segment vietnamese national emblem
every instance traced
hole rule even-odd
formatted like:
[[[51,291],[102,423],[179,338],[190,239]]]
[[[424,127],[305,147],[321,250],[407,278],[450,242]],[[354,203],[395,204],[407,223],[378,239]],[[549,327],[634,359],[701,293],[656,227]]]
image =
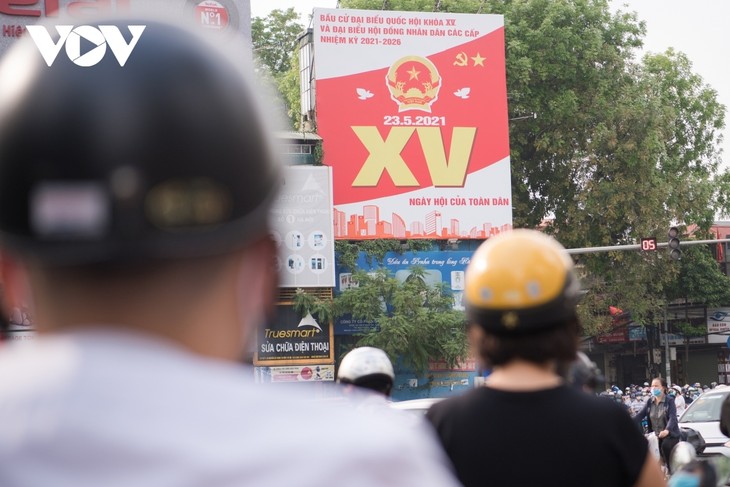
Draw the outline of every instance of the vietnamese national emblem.
[[[399,106],[399,112],[410,110],[420,110],[431,113],[431,104],[435,102],[441,85],[441,78],[434,64],[426,58],[417,56],[406,56],[392,64],[386,76],[386,82],[392,98]]]

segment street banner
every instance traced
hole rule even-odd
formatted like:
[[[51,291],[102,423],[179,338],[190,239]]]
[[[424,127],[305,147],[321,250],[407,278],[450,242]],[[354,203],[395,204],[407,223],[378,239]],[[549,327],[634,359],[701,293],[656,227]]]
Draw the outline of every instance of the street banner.
[[[272,211],[274,230],[272,234],[278,248],[278,255],[275,262],[279,275],[279,287],[335,287],[334,247],[332,211],[331,168],[320,166],[291,166],[284,169],[284,183]]]
[[[726,343],[730,334],[730,308],[707,308],[707,343]]]
[[[424,269],[423,281],[429,286],[442,285],[454,298],[453,309],[465,311],[464,300],[464,282],[465,272],[473,253],[468,251],[430,251],[428,252],[409,252],[401,254],[390,252],[386,253],[381,264],[370,259],[366,253],[360,252],[357,262],[357,269],[369,271],[382,267],[386,268],[392,276],[401,282],[405,282],[412,273],[411,268],[416,265]],[[360,319],[356,319],[349,315],[345,315],[335,319],[335,335],[348,335],[361,334],[380,330],[377,322]],[[343,268],[338,268],[337,279],[337,293],[358,285],[350,271]]]
[[[305,382],[333,382],[335,379],[335,369],[333,364],[323,365],[290,366],[268,367],[255,367],[255,378],[257,383]]]
[[[603,344],[624,343],[628,341],[629,337],[627,327],[622,327],[605,334],[597,336],[596,339],[597,343]]]
[[[62,24],[77,27],[96,17],[111,14],[131,15],[148,12],[161,15],[170,19],[179,19],[212,33],[227,33],[238,32],[250,48],[251,34],[250,0],[101,0],[95,1],[81,0],[0,0],[0,55],[27,32],[27,26],[43,21],[50,25]],[[97,39],[88,37],[88,30],[82,29],[67,37],[72,38],[80,37],[87,41],[81,51],[82,57],[85,52],[98,48],[105,49],[105,43],[99,44]],[[59,55],[65,55],[65,49]]]
[[[512,228],[512,214],[503,16],[495,15],[329,9],[314,9],[314,30],[317,128],[323,139],[324,163],[334,170],[334,232],[337,239],[362,239],[385,238],[406,239],[435,238],[482,239]]]
[[[686,336],[679,334],[666,334],[662,333],[660,337],[660,346],[666,346],[667,338],[670,346],[677,346],[684,345],[686,341]],[[704,344],[709,342],[703,335],[698,337],[689,337],[689,344]]]
[[[254,365],[317,365],[334,363],[332,327],[329,322],[318,322],[311,314],[303,317],[296,313],[291,305],[277,305],[274,319],[258,330],[257,345],[254,357]]]

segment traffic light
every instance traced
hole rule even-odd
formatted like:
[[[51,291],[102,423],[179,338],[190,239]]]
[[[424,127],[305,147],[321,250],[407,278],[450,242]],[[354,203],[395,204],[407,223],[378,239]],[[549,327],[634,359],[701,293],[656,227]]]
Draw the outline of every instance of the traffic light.
[[[668,235],[669,239],[668,243],[669,255],[672,260],[677,260],[681,259],[681,255],[679,235],[679,230],[675,225],[669,229]]]

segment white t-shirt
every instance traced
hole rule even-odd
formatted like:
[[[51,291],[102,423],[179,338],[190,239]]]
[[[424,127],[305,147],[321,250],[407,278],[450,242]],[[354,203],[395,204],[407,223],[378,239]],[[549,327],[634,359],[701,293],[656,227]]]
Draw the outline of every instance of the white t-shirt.
[[[684,398],[681,394],[682,393],[678,393],[675,397],[675,404],[677,413],[677,417],[679,418],[686,408],[686,406]]]
[[[23,486],[166,487],[203,486],[321,487],[332,486],[457,486],[448,462],[430,429],[414,430],[393,419],[398,415],[366,416],[333,404],[308,400],[294,393],[254,384],[250,368],[198,357],[162,340],[122,332],[98,331],[40,338],[34,343],[0,349],[0,485],[6,487]]]

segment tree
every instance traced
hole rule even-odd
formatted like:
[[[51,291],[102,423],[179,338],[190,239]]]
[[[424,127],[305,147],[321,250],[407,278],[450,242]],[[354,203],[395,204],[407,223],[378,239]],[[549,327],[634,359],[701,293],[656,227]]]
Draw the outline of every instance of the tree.
[[[694,73],[686,55],[672,51],[635,58],[646,29],[633,13],[612,12],[607,0],[521,0],[509,1],[341,0],[342,7],[502,14],[505,19],[506,57],[510,120],[510,136],[514,227],[543,228],[570,248],[636,243],[639,237],[665,235],[669,222],[692,223],[708,229],[716,213],[727,212],[730,174],[719,170],[720,131],[724,126],[724,107],[717,102],[717,94]],[[649,256],[625,252],[581,256],[578,262],[593,286],[584,300],[584,312],[597,305],[595,319],[585,322],[588,334],[605,332],[607,323],[600,313],[606,303],[631,310],[635,320],[643,321],[662,314],[665,290],[676,274],[663,255]],[[535,112],[537,118],[519,118]]]
[[[331,302],[324,301],[299,289],[294,297],[294,308],[303,316],[310,312],[319,319],[327,320],[334,316],[349,315],[356,319],[379,324],[380,331],[364,334],[357,341],[357,346],[373,346],[384,350],[394,363],[398,362],[418,373],[426,372],[430,360],[444,361],[452,367],[467,356],[464,313],[453,309],[453,297],[445,286],[429,286],[425,281],[425,269],[414,265],[408,278],[402,282],[392,276],[383,267],[371,272],[359,270],[353,273],[353,279],[358,285],[344,291]]]
[[[682,259],[676,263],[678,270],[677,278],[667,288],[667,297],[669,302],[683,302],[687,313],[689,303],[711,307],[730,303],[730,278],[721,271],[708,246],[694,245],[683,249]],[[675,330],[685,337],[685,363],[689,363],[689,342],[691,337],[698,336],[704,336],[708,333],[706,319],[696,325],[692,323],[686,313],[685,320],[675,325]]]
[[[404,365],[418,372],[427,371],[429,360],[443,360],[452,367],[466,356],[465,318],[463,312],[453,310],[453,298],[443,286],[428,286],[424,279],[425,273],[423,268],[414,265],[408,278],[402,283],[390,275],[384,268],[371,273],[359,271],[353,275],[359,285],[345,291],[335,299],[335,311],[337,315],[350,314],[354,318],[377,322],[381,331],[364,335],[358,342],[359,346],[373,346],[385,350],[393,360],[400,359]]]
[[[305,29],[299,22],[299,17],[294,8],[291,7],[284,11],[277,9],[273,10],[265,17],[253,17],[251,30],[254,51],[261,64],[267,69],[269,74],[276,79],[284,75],[290,70],[297,37]]]
[[[256,62],[260,75],[270,80],[277,90],[279,97],[272,100],[272,104],[285,114],[292,128],[298,129],[300,121],[300,98],[298,58],[296,48],[296,38],[305,29],[298,21],[298,15],[293,7],[284,11],[276,9],[272,11],[265,17],[256,17],[252,19],[252,39]],[[281,107],[282,101],[285,106]]]

